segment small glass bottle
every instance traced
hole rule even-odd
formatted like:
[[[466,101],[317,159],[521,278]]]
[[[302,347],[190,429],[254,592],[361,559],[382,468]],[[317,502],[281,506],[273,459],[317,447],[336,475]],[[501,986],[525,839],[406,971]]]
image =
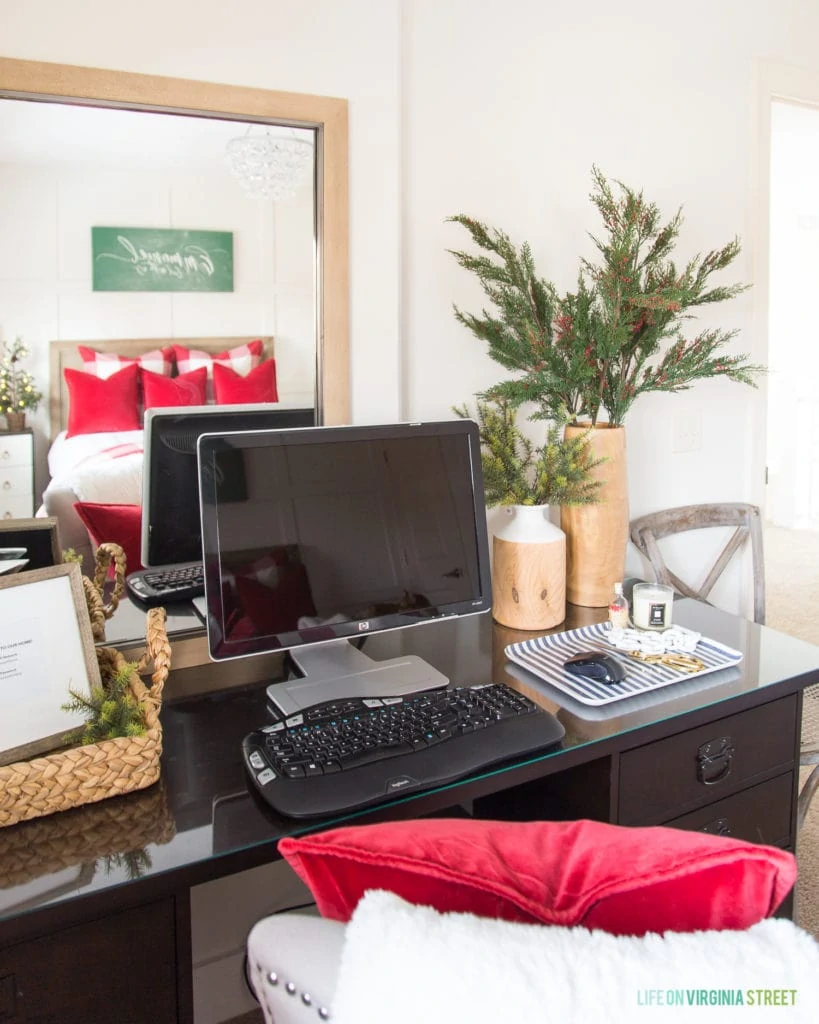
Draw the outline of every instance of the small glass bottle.
[[[627,628],[629,625],[629,604],[623,593],[623,585],[621,581],[614,584],[614,595],[609,604],[609,620],[613,628]]]

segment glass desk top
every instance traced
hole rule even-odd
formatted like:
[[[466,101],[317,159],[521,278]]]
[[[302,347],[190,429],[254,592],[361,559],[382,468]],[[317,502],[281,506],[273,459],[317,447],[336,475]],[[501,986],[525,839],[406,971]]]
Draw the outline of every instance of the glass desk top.
[[[777,697],[819,681],[819,648],[694,601],[678,600],[674,607],[674,620],[743,653],[743,660],[736,666],[600,708],[583,706],[507,662],[503,651],[508,644],[533,636],[497,625],[487,614],[438,622],[367,638],[366,652],[375,659],[410,653],[420,654],[457,683],[509,682],[555,714],[567,732],[561,744],[542,755],[472,776],[468,781],[405,797],[383,807],[322,820],[296,821],[279,818],[252,795],[241,761],[240,741],[267,718],[264,683],[168,702],[163,709],[164,748],[161,781],[144,791],[0,829],[0,920],[144,879],[182,872],[199,871],[203,880],[236,870],[220,860],[258,847],[260,862],[274,859],[276,839],[322,828],[426,813],[458,805],[470,784],[487,779],[487,790],[504,788],[503,775],[525,765],[537,765],[543,775],[558,770],[572,758],[590,760],[628,745],[627,734],[741,697],[748,704],[765,702],[764,689],[775,687]],[[601,621],[607,610],[571,608],[564,629]]]

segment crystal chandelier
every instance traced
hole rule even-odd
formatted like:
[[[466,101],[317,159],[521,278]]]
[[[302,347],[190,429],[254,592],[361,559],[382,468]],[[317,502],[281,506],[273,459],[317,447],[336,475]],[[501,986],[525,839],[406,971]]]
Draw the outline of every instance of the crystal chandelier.
[[[288,136],[275,135],[266,130],[263,134],[250,135],[250,127],[245,135],[229,140],[225,150],[225,159],[230,172],[237,180],[249,198],[280,200],[292,198],[295,194],[296,188],[307,181],[313,169],[313,144],[298,137],[294,131]]]

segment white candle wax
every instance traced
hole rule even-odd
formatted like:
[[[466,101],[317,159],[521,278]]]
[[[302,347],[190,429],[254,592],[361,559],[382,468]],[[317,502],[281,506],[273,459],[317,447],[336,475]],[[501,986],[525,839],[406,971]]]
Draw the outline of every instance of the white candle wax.
[[[673,589],[668,586],[657,584],[636,584],[633,591],[633,619],[635,627],[643,629],[664,629],[670,626],[672,618]]]

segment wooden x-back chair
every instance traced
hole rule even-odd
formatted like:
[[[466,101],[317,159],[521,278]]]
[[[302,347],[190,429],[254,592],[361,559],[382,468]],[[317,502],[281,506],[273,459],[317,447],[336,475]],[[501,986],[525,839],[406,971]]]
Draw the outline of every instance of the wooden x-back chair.
[[[765,585],[762,526],[760,509],[754,505],[739,503],[718,503],[685,506],[659,511],[633,520],[630,525],[631,541],[648,560],[655,574],[656,581],[673,587],[679,595],[707,601],[710,592],[734,555],[749,541],[751,546],[754,594],[754,622],[765,623]],[[684,532],[711,527],[734,527],[733,532],[699,589],[682,580],[668,568],[658,543],[662,538]],[[813,768],[799,793],[797,827],[801,828],[813,796],[819,786],[819,744],[806,744],[801,748],[800,765]]]
[[[672,586],[676,592],[682,596],[708,601],[709,594],[735,554],[750,541],[752,558],[754,597],[754,622],[765,624],[765,588],[762,529],[760,509],[756,506],[742,503],[716,503],[685,506],[659,511],[633,520],[630,525],[631,541],[648,560],[658,582]],[[733,527],[733,532],[703,582],[698,588],[680,578],[668,568],[658,543],[662,538],[685,532],[713,527]]]

